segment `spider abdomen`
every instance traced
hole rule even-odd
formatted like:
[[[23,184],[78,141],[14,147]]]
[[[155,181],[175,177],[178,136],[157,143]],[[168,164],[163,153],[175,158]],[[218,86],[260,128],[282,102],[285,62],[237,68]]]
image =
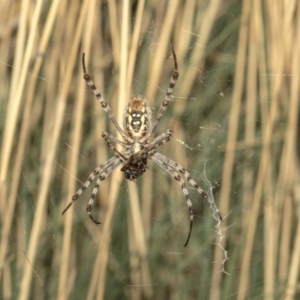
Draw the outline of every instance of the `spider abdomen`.
[[[151,111],[148,103],[145,97],[141,95],[132,96],[126,107],[124,118],[124,127],[131,138],[137,140],[143,138],[148,132],[151,127]]]

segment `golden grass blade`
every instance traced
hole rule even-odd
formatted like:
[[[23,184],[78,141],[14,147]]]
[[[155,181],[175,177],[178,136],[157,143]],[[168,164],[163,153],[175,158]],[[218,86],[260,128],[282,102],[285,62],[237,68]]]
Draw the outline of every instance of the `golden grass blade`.
[[[118,101],[118,108],[117,119],[120,125],[122,123],[123,113],[125,106],[126,96],[128,93],[126,76],[127,62],[128,36],[129,12],[129,1],[123,1],[122,6],[121,37],[121,41],[119,41],[118,36],[112,36],[115,40],[114,45],[116,46],[121,45],[120,50],[121,55],[120,56],[120,75]],[[109,201],[109,209],[107,213],[105,224],[103,230],[103,235],[101,239],[102,244],[101,251],[101,264],[99,272],[99,281],[97,291],[97,299],[103,299],[104,295],[105,287],[105,280],[109,255],[109,239],[111,232],[111,224],[116,202],[117,190],[118,190],[121,178],[121,173],[113,173],[112,176],[112,181],[116,183],[111,186],[110,195],[113,195]],[[115,10],[114,2],[111,1],[113,5],[108,8]],[[115,48],[116,52],[119,50]],[[117,62],[119,60],[114,60]]]
[[[264,178],[267,178],[270,173],[269,168],[270,149],[269,145],[272,138],[272,134],[276,117],[278,112],[278,100],[279,92],[282,82],[282,76],[274,76],[271,85],[272,87],[271,100],[272,98],[270,111],[267,122],[264,137],[265,143],[263,147],[254,195],[250,218],[249,221],[247,238],[244,249],[244,257],[243,257],[241,273],[243,277],[240,281],[240,285],[239,289],[242,291],[239,296],[239,299],[245,299],[245,289],[248,283],[249,277],[249,267],[254,240],[255,232],[259,210],[259,204],[262,194],[264,183]],[[273,28],[278,26],[278,18],[272,15],[272,22],[276,23],[275,27],[270,26],[271,30],[270,39],[270,43],[274,45],[270,54],[271,59],[269,60],[271,72],[275,74],[282,74],[283,70],[284,60],[283,51],[279,51],[280,47],[274,36],[275,32]],[[268,272],[273,275],[275,270],[275,265],[272,260],[274,260],[276,256],[276,249],[271,245],[277,242],[273,239],[276,234],[276,221],[274,224],[274,214],[270,211],[271,207],[267,204],[266,209],[266,224],[269,224],[270,228],[265,230],[265,232],[269,232],[269,245],[270,245],[268,258],[270,259]],[[268,292],[272,292],[274,286],[272,280],[267,281],[266,289]],[[278,12],[278,7],[274,7],[271,3],[269,9]],[[270,275],[266,277],[270,279]]]
[[[78,73],[78,89],[79,89],[73,121],[74,135],[70,145],[71,147],[68,166],[68,169],[71,174],[76,174],[78,163],[78,154],[80,151],[80,145],[82,133],[82,127],[84,116],[83,117],[86,95],[86,84],[81,73]],[[68,294],[69,260],[71,256],[71,239],[73,215],[73,209],[65,215],[65,221],[61,259],[65,263],[61,264],[57,299],[66,299],[70,296]],[[89,16],[86,20],[86,28],[83,35],[84,37],[83,50],[89,58],[93,30],[96,7],[94,0],[88,2],[89,4],[87,15]],[[70,176],[68,183],[68,190],[67,199],[70,199],[77,189],[74,178]],[[80,62],[81,54],[77,61]]]
[[[292,198],[290,194],[287,194],[285,197],[284,203],[282,221],[283,219],[282,226],[281,239],[281,243],[279,247],[279,256],[280,254],[278,270],[279,268],[279,278],[281,282],[283,285],[287,277],[289,268],[289,260],[291,256],[291,251],[290,246],[293,239],[292,232],[292,217],[293,213],[292,208]]]
[[[195,72],[200,64],[201,60],[202,60],[205,53],[206,46],[219,10],[222,2],[219,0],[214,0],[210,1],[205,12],[204,10],[202,17],[203,21],[199,25],[199,32],[195,34],[197,35],[197,40],[193,49],[193,52],[190,59],[192,68],[189,68],[185,74],[182,84],[180,86],[180,93],[187,96],[192,87],[193,81],[194,83]]]
[[[170,44],[170,37],[173,24],[175,20],[177,9],[179,2],[178,0],[174,0],[171,4],[167,6],[167,10],[165,18],[164,26],[162,28],[157,44],[155,60],[149,69],[149,82],[145,94],[148,98],[151,103],[156,95],[158,83],[160,79],[160,75],[162,71],[163,63],[166,54],[168,49],[168,45]]]
[[[297,296],[297,287],[299,275],[300,257],[300,218],[298,218],[297,223],[297,225],[294,236],[294,247],[292,253],[293,254],[287,258],[290,258],[290,264],[289,273],[287,278],[287,282],[285,292],[284,300],[290,300],[295,299],[295,296]],[[295,186],[294,189],[295,197],[299,202],[300,196],[300,190],[299,186]],[[299,161],[295,169],[296,176],[298,181],[300,180],[299,171]],[[298,212],[297,210],[298,216],[300,212],[298,206]],[[294,151],[294,155],[297,156],[297,155]],[[296,161],[299,158],[295,158]],[[299,8],[298,11],[299,13]]]
[[[37,200],[37,204],[35,216],[32,227],[27,253],[27,257],[31,264],[25,264],[24,267],[20,292],[20,300],[25,300],[28,296],[32,275],[32,267],[34,264],[36,258],[37,248],[37,244],[41,228],[40,225],[43,221],[44,215],[44,210],[46,203],[48,191],[54,164],[55,153],[57,149],[57,145],[60,133],[64,115],[66,103],[66,98],[71,77],[77,56],[77,52],[85,17],[87,10],[87,1],[80,11],[80,15],[75,32],[75,34],[72,45],[73,50],[70,54],[67,64],[67,68],[64,81],[64,84],[61,89],[59,95],[59,99],[57,103],[56,121],[53,132],[52,144],[48,151],[44,167],[42,171],[41,184]]]
[[[194,0],[189,0],[184,2],[184,10],[182,19],[182,23],[180,24],[180,28],[178,28],[178,35],[175,35],[176,40],[174,44],[177,45],[176,52],[179,58],[184,56],[186,53],[190,44],[191,38],[192,40],[193,28],[193,18],[194,12],[196,9],[196,1]],[[177,22],[174,23],[177,25]]]
[[[236,298],[296,299],[299,274],[299,116],[299,1],[250,1],[193,0],[118,2],[114,0],[73,2],[67,1],[34,2],[20,0],[15,2],[0,1],[0,143],[0,299],[42,299],[114,299],[133,298],[207,299]],[[199,198],[197,191],[187,184],[194,210],[193,236],[185,249],[182,244],[187,228],[188,217],[183,196],[176,181],[150,162],[147,172],[135,182],[125,182],[119,168],[102,184],[98,193],[100,226],[91,223],[84,209],[90,193],[86,191],[78,203],[62,218],[61,210],[80,185],[76,179],[84,180],[94,167],[113,155],[101,137],[103,130],[115,135],[115,130],[109,119],[82,78],[81,55],[85,51],[88,71],[122,127],[123,109],[131,94],[147,95],[154,117],[164,96],[173,66],[169,46],[172,42],[176,51],[180,76],[174,90],[174,100],[169,106],[153,137],[169,128],[175,130],[172,139],[157,150],[183,166],[207,193],[210,187],[223,215],[222,234],[214,232],[214,224],[208,208]],[[228,252],[229,260],[222,264],[226,254],[221,248],[221,243]],[[222,273],[224,267],[231,276]]]
[[[129,55],[128,63],[127,80],[127,84],[129,92],[131,90],[132,82],[133,75],[135,66],[135,62],[138,48],[140,44],[139,43],[143,18],[143,14],[145,2],[144,0],[140,0],[142,1],[138,1],[138,5],[135,23],[134,24],[134,29],[132,37],[131,45]]]
[[[35,34],[36,34],[37,26],[41,11],[43,2],[42,0],[38,0],[33,15],[32,26],[30,29],[29,35],[26,46],[24,58],[21,58],[21,54],[16,55],[23,63],[21,67],[22,71],[19,78],[15,79],[18,83],[17,82],[17,86],[13,85],[15,89],[13,93],[10,94],[11,96],[9,100],[9,109],[7,117],[3,141],[1,155],[2,153],[1,167],[0,182],[4,182],[6,180],[13,142],[13,138],[15,134],[16,124],[20,106],[23,93],[29,65],[33,49]],[[25,36],[25,33],[20,33],[20,39],[23,46]],[[21,15],[25,18],[30,17],[26,15],[28,9],[25,9],[24,13]]]
[[[109,251],[110,240],[112,228],[112,221],[114,213],[117,197],[119,191],[119,187],[122,179],[120,172],[112,174],[112,180],[113,184],[111,186],[110,192],[108,200],[110,204],[107,211],[105,221],[103,225],[103,232],[100,238],[99,243],[99,248],[98,255],[100,258],[101,263],[99,267],[99,279],[97,287],[97,294],[96,299],[103,299],[105,288],[106,276]]]
[[[129,228],[129,244],[132,253],[137,253],[139,262],[135,268],[132,264],[131,267],[131,272],[139,271],[140,277],[133,276],[132,278],[137,280],[131,282],[136,285],[142,284],[143,289],[138,289],[145,294],[147,298],[151,298],[153,295],[152,287],[148,285],[143,285],[143,282],[151,282],[151,281],[148,263],[146,259],[147,253],[146,235],[144,227],[149,225],[150,219],[145,219],[141,214],[143,211],[139,205],[139,198],[136,183],[128,182],[129,195],[130,199],[130,222],[131,226]],[[127,77],[127,91],[130,91],[131,89],[133,74],[137,52],[139,45],[143,16],[145,1],[139,1],[137,9],[136,20],[134,24],[134,31],[132,37],[131,46],[129,54]],[[152,176],[150,171],[148,175]],[[127,95],[129,100],[129,92]]]
[[[109,0],[108,3],[109,18],[110,22],[111,37],[113,52],[113,58],[115,67],[119,67],[120,65],[120,38],[118,22],[119,18],[118,17],[117,9],[117,5],[115,0]]]
[[[246,121],[245,128],[245,139],[244,141],[246,145],[250,145],[255,138],[256,115],[257,99],[257,77],[258,59],[256,50],[258,46],[257,40],[255,37],[255,22],[254,18],[250,18],[249,34],[249,38],[253,42],[249,44],[249,53],[247,65],[248,65],[247,76],[247,84],[246,89],[247,93],[246,98],[246,104],[245,108],[248,113],[247,113],[245,117]],[[253,169],[249,166],[247,166],[244,172],[243,183],[243,205],[246,207],[250,207],[253,195],[252,193],[252,189],[254,178],[254,173]],[[253,159],[254,153],[253,149],[249,149],[245,148],[245,161],[250,161]],[[245,231],[247,227],[248,214],[248,210],[244,210],[242,218],[243,225],[242,226]]]
[[[33,75],[30,79],[27,98],[25,103],[25,107],[18,146],[18,151],[16,155],[15,164],[13,174],[11,193],[10,194],[8,200],[7,212],[4,217],[6,218],[3,225],[2,229],[0,249],[0,270],[2,269],[8,248],[8,244],[9,234],[13,220],[13,214],[17,197],[17,193],[21,174],[20,175],[20,171],[23,160],[26,142],[27,142],[29,127],[30,127],[32,111],[32,103],[34,99],[34,92],[36,87],[37,81],[37,77]],[[47,46],[54,21],[59,1],[53,1],[50,10],[48,18],[45,25],[45,29],[42,36],[40,45],[38,49],[38,53],[44,53]],[[39,56],[36,60],[33,69],[32,74],[38,74],[41,67],[43,61],[43,57]]]
[[[289,109],[287,119],[287,125],[284,140],[284,144],[280,161],[280,168],[277,181],[277,185],[278,187],[282,186],[282,192],[278,192],[275,194],[274,205],[275,218],[279,220],[282,216],[282,207],[283,209],[285,195],[291,187],[291,184],[293,184],[293,176],[291,171],[293,164],[293,153],[297,146],[296,141],[298,131],[297,127],[299,122],[298,116],[299,108],[299,88],[300,82],[299,69],[300,61],[299,57],[300,47],[300,41],[299,37],[300,31],[299,26],[293,28],[293,24],[289,24],[292,26],[290,28],[286,28],[290,32],[294,32],[294,36],[298,39],[294,40],[293,46],[292,59],[290,64],[292,69],[291,87],[290,96]],[[276,233],[278,235],[279,233],[279,227]],[[286,57],[289,63],[290,58]],[[295,10],[294,14],[297,12]]]
[[[227,214],[229,209],[230,193],[230,188],[232,184],[232,176],[235,153],[234,143],[236,142],[238,130],[241,104],[243,87],[246,57],[246,50],[248,38],[249,19],[251,10],[251,1],[245,0],[243,2],[240,31],[239,31],[238,46],[235,71],[236,76],[233,89],[232,101],[230,114],[231,116],[229,124],[226,149],[226,155],[224,163],[222,178],[223,185],[221,191],[220,197],[222,200],[220,204],[220,210],[224,216]],[[215,287],[220,285],[222,275],[216,263],[214,266],[212,282],[212,287],[210,291],[210,300],[220,298],[220,289],[216,289]],[[222,261],[223,252],[219,249],[215,247],[215,252],[214,261]]]
[[[293,44],[292,69],[291,94],[290,107],[285,142],[285,149],[282,153],[290,157],[282,157],[282,171],[279,175],[278,185],[284,185],[282,186],[292,187],[296,176],[299,182],[299,162],[296,169],[295,166],[295,161],[299,161],[296,157],[297,153],[295,149],[297,149],[296,141],[298,132],[297,126],[299,123],[299,109],[300,75],[300,69],[299,71],[300,59],[299,55],[300,49],[300,5],[294,13],[297,15],[297,20],[294,32],[294,36],[297,37]],[[296,288],[300,270],[300,228],[299,207],[298,210],[298,221],[296,232],[295,230],[294,246],[290,262],[290,268],[287,283],[286,295],[285,300],[290,300],[294,298],[296,294]],[[295,198],[299,201],[299,188],[296,186]],[[296,171],[291,172],[291,168]],[[286,221],[283,218],[283,223]]]

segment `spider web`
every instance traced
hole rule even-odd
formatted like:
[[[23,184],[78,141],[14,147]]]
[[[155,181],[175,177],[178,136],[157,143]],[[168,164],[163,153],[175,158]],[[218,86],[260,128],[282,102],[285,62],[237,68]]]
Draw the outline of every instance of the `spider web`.
[[[25,260],[32,269],[33,277],[37,279],[36,288],[31,291],[30,298],[40,297],[42,292],[46,298],[54,298],[53,286],[58,285],[57,278],[59,268],[64,261],[54,262],[52,271],[46,275],[41,273],[41,267],[48,255],[53,256],[54,247],[62,247],[61,235],[63,230],[60,225],[64,217],[60,215],[61,202],[66,203],[65,197],[57,196],[59,191],[63,189],[66,182],[66,177],[75,177],[77,181],[75,192],[85,180],[90,172],[97,164],[94,158],[96,146],[104,143],[98,138],[85,137],[88,132],[93,133],[93,125],[91,120],[97,118],[96,114],[91,107],[93,104],[88,103],[85,108],[83,124],[85,130],[82,137],[82,149],[78,154],[79,175],[71,173],[66,163],[66,156],[56,157],[53,162],[57,173],[49,188],[47,209],[50,213],[41,236],[41,241],[49,250],[39,252],[35,265],[31,262],[26,253],[26,241],[11,241],[10,246],[11,252],[22,253]],[[183,195],[178,184],[166,175],[159,175],[162,171],[154,166],[154,177],[163,177],[164,183],[157,191],[154,187],[150,196],[156,207],[156,202],[160,202],[159,207],[154,209],[156,213],[151,219],[151,236],[149,242],[149,255],[153,257],[154,261],[165,256],[168,266],[177,261],[194,259],[196,255],[191,256],[188,249],[182,248],[188,227],[187,210]],[[210,164],[211,156],[208,161],[204,152],[207,144],[213,145],[217,138],[211,131],[226,136],[225,124],[208,125],[206,120],[202,126],[198,123],[191,123],[188,119],[194,104],[202,99],[192,96],[187,98],[176,91],[175,99],[159,125],[157,132],[161,132],[168,127],[168,123],[172,123],[172,106],[179,102],[183,106],[191,107],[184,114],[182,122],[188,128],[193,128],[194,133],[189,134],[189,130],[184,128],[183,136],[175,133],[170,145],[160,150],[167,156],[177,160],[183,165],[188,164],[188,155],[205,157],[200,160],[202,167],[187,168],[197,182],[201,181],[201,185],[214,199],[212,183],[207,179],[206,170]],[[40,120],[36,120],[37,125],[32,134],[33,139],[30,147],[26,151],[24,160],[28,168],[22,172],[23,185],[28,189],[27,193],[18,196],[18,211],[20,215],[24,238],[29,239],[30,229],[25,225],[26,214],[35,215],[38,185],[32,183],[39,175],[42,162],[48,154],[47,147],[40,148],[45,134]],[[72,247],[77,248],[79,241],[83,249],[81,255],[86,256],[85,264],[75,264],[77,270],[71,272],[69,282],[82,281],[88,283],[83,277],[89,277],[91,267],[96,261],[95,250],[91,256],[88,252],[96,246],[93,240],[103,230],[88,223],[85,207],[92,189],[90,187],[72,207],[74,217],[73,232],[71,243]],[[130,283],[124,263],[118,257],[118,247],[126,248],[127,242],[124,234],[126,230],[116,230],[126,226],[125,218],[129,214],[128,209],[130,198],[128,194],[127,182],[123,181],[120,187],[119,195],[115,212],[112,223],[113,231],[110,241],[110,256],[108,266],[109,273],[108,278],[113,277],[124,285],[129,290],[137,287]],[[219,223],[215,226],[210,218],[211,214],[207,209],[207,205],[193,189],[189,187],[196,215],[191,241],[191,245],[203,230],[203,220],[208,220],[209,225],[204,227],[210,231],[197,254],[199,260],[207,255],[212,245],[216,243],[224,253],[224,260],[217,263],[221,272],[227,273],[224,265],[227,259],[227,253],[222,245],[223,234]],[[165,94],[169,78],[164,76],[163,81],[157,88],[157,99],[153,107],[154,116]],[[42,76],[38,76],[38,83],[47,85],[50,89],[60,87],[63,83],[54,81]],[[212,76],[208,73],[203,77],[199,69],[198,86],[207,89]],[[69,134],[62,132],[61,136],[60,147],[66,151],[71,148]],[[155,287],[161,285],[162,278],[156,274],[154,269],[153,282],[143,283]],[[102,222],[105,222],[105,209],[96,204],[93,213],[98,215],[100,210],[104,211],[100,213]],[[155,59],[155,42],[150,44],[147,54]],[[75,82],[67,87],[73,95],[79,92]],[[104,93],[106,101],[109,102],[110,95],[113,91],[113,87],[108,87]],[[138,77],[133,77],[133,85],[143,86],[146,78],[142,78],[141,85]],[[184,272],[191,273],[200,273],[199,266],[190,267]],[[219,89],[212,92],[216,100],[221,100],[221,93]],[[79,299],[83,296],[74,297],[76,289],[74,285],[70,290],[73,299]],[[108,190],[111,183],[109,178],[101,187]],[[68,110],[65,114],[65,119],[72,119],[72,113]],[[174,185],[174,192],[167,193],[169,185]],[[141,198],[141,181],[136,183]],[[189,289],[199,289],[199,284],[189,286]],[[1,62],[10,68],[14,68],[13,64]],[[137,60],[137,65],[144,63],[142,58]],[[205,131],[205,139],[197,137]],[[27,71],[27,77],[37,76]],[[151,254],[151,248],[156,248],[160,247]],[[219,178],[214,180],[214,185],[218,184]],[[168,59],[164,65],[171,65]],[[149,38],[155,40],[155,34]],[[156,26],[154,32],[160,29]],[[149,168],[153,168],[151,161]],[[98,60],[94,56],[93,61]],[[93,78],[97,82],[95,74]]]
[[[16,204],[12,216],[6,212],[7,200],[1,200],[2,228],[9,218],[12,218],[6,250],[5,263],[0,279],[3,299],[24,299],[19,295],[26,285],[24,277],[26,267],[30,266],[31,278],[27,299],[53,299],[59,297],[61,290],[65,290],[65,296],[74,299],[92,299],[101,293],[97,291],[98,279],[104,276],[104,299],[129,298],[209,299],[212,294],[214,272],[219,272],[223,283],[216,287],[220,292],[221,299],[234,299],[243,294],[236,285],[242,267],[241,252],[245,242],[242,234],[245,223],[242,211],[252,204],[243,199],[242,174],[256,168],[255,160],[260,154],[254,149],[246,153],[247,160],[238,151],[235,162],[230,193],[230,207],[225,214],[220,210],[225,223],[216,223],[206,201],[187,183],[195,215],[193,229],[189,245],[183,248],[189,225],[188,209],[179,184],[151,161],[147,172],[135,182],[128,182],[123,178],[119,168],[101,184],[92,212],[102,224],[97,226],[91,222],[86,212],[86,206],[94,185],[85,191],[63,217],[62,210],[95,167],[113,155],[101,137],[101,132],[106,131],[116,135],[115,129],[90,90],[83,81],[81,71],[81,52],[86,50],[79,46],[76,62],[71,80],[66,83],[64,75],[67,71],[67,54],[72,52],[71,44],[61,43],[68,31],[54,30],[49,49],[40,55],[46,57],[38,74],[31,68],[24,70],[17,66],[17,57],[11,57],[3,46],[0,66],[6,78],[11,78],[14,72],[20,79],[25,72],[26,81],[21,104],[6,180],[7,186],[2,183],[2,195],[8,195],[15,186],[14,168],[17,161],[18,145],[23,138],[27,140],[22,159],[19,183],[16,192]],[[197,43],[199,35],[197,17],[192,27],[184,31],[188,46],[184,49],[174,28],[174,46],[178,45],[177,55],[180,75],[174,91],[174,96],[154,135],[158,135],[169,128],[175,130],[171,141],[160,147],[158,151],[185,167],[200,187],[221,207],[222,178],[229,124],[232,117],[229,111],[231,107],[234,46],[227,45],[221,34],[228,35],[221,22],[229,22],[230,32],[237,39],[238,28],[231,25],[236,21],[239,4],[234,5],[220,18],[211,33],[209,42],[204,46]],[[169,48],[165,53],[159,79],[151,90],[152,66],[160,56],[160,37],[166,25],[158,16],[159,21],[148,22],[148,27],[142,29],[133,73],[130,94],[154,94],[149,100],[154,118],[165,96],[173,66]],[[101,29],[101,33],[94,34],[87,69],[93,80],[118,119],[120,118],[118,103],[119,73],[116,64],[109,27]],[[263,246],[256,242],[246,287],[248,296],[252,299],[263,299],[265,290]],[[49,173],[45,172],[51,149],[52,138],[60,102],[60,93],[66,86],[67,92],[62,126]],[[36,78],[35,95],[31,104],[31,118],[26,137],[21,136],[26,100],[30,92],[30,82]],[[1,114],[1,139],[5,140],[5,120],[13,111],[11,102],[1,101],[0,106]],[[102,244],[112,198],[116,202],[111,221],[108,240]],[[206,48],[201,63],[196,65],[192,62],[194,49]],[[106,274],[97,274],[97,268],[105,258],[103,253],[106,246],[108,250]],[[38,29],[43,30],[51,7],[48,3],[38,23]],[[65,62],[51,71],[51,65],[57,55],[65,55]],[[74,145],[75,125],[80,124],[81,132],[78,151]],[[256,227],[258,239],[262,239],[264,220],[258,216]],[[6,85],[1,93],[8,98],[9,88],[13,86],[13,79],[5,80]],[[45,207],[39,211],[39,201],[41,193],[45,193],[47,199]],[[81,116],[76,115],[81,93],[84,97]],[[61,286],[63,265],[68,265],[65,285]],[[49,187],[42,185],[44,176],[51,176]],[[5,38],[10,53],[14,53],[18,44],[12,46]],[[30,244],[33,234],[38,234],[37,245]],[[13,23],[10,23],[11,38],[16,39]],[[137,218],[141,219],[144,228],[136,228]],[[97,9],[109,10],[106,4],[98,4]],[[246,121],[242,118],[240,127],[246,127]],[[37,249],[32,260],[31,248]],[[260,120],[253,112],[253,116],[258,124]],[[68,241],[66,231],[72,231]],[[193,79],[191,83],[186,82],[190,75]],[[71,158],[73,153],[76,158],[76,163]],[[281,126],[286,126],[286,121],[282,121]],[[291,232],[297,232],[294,225]],[[227,52],[220,58],[222,51]],[[74,8],[74,13],[81,11]]]

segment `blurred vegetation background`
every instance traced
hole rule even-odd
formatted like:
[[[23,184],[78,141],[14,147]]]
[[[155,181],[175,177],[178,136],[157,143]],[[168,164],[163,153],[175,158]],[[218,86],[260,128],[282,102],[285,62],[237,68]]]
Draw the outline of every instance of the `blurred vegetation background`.
[[[300,186],[299,157],[300,5],[296,0],[253,0],[92,1],[0,1],[0,3],[0,223],[0,299],[300,299],[299,269],[300,249]],[[221,224],[222,233],[218,233],[208,204],[190,187],[196,217],[190,243],[184,249],[189,223],[187,207],[178,183],[150,162],[148,171],[136,182],[127,182],[119,169],[101,185],[93,213],[103,223],[98,226],[91,222],[86,212],[86,205],[92,191],[92,185],[62,217],[61,212],[95,167],[114,155],[100,136],[104,130],[116,135],[115,129],[82,77],[81,56],[85,52],[88,72],[121,124],[125,105],[131,95],[139,93],[147,97],[155,116],[166,92],[173,67],[170,43],[174,46],[178,60],[180,76],[174,91],[174,98],[156,131],[156,135],[171,127],[175,132],[171,141],[160,148],[161,152],[186,167],[196,181],[208,192],[212,185],[215,200],[225,221]],[[229,258],[225,263],[224,247]]]

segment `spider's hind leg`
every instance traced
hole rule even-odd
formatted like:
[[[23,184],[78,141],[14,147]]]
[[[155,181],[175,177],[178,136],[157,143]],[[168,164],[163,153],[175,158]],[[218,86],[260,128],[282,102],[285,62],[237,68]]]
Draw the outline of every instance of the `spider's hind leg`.
[[[92,206],[100,185],[100,182],[106,179],[119,165],[123,163],[123,159],[121,158],[117,155],[115,155],[105,162],[94,169],[94,170],[89,176],[87,180],[77,192],[73,196],[71,201],[63,211],[62,216],[80,196],[90,185],[97,175],[100,174],[99,178],[97,180],[90,199],[88,205],[87,210],[90,217],[93,222],[97,224],[101,224],[99,222],[95,221],[91,215]]]
[[[119,158],[120,157],[115,156],[117,160],[109,167],[104,170],[101,172],[99,177],[97,180],[91,196],[88,203],[87,208],[87,212],[91,220],[96,224],[101,224],[101,222],[95,220],[92,215],[91,213],[93,204],[96,197],[97,192],[98,192],[101,181],[103,181],[124,161]]]
[[[67,207],[63,210],[62,215],[66,212],[79,197],[85,190],[86,188],[90,186],[90,185],[94,179],[105,166],[105,164],[107,164],[109,165],[114,157],[112,158],[104,164],[99,166],[96,168],[94,170],[89,176],[87,180],[73,196],[71,202],[68,203]]]
[[[213,218],[218,222],[222,222],[223,220],[221,215],[219,211],[219,209],[214,201],[214,199],[207,194],[191,177],[190,173],[180,165],[174,161],[165,156],[160,153],[156,153],[155,155],[162,161],[164,162],[171,167],[184,176],[191,185],[191,186],[195,188],[200,195],[207,201],[210,206],[210,207],[213,212]]]
[[[96,224],[101,224],[101,222],[95,220],[92,215],[91,212],[92,212],[92,208],[94,201],[96,197],[97,192],[98,192],[101,181],[102,181],[107,177],[105,177],[101,175],[96,181],[96,183],[91,196],[90,198],[86,209],[89,216],[92,221]]]
[[[188,207],[190,218],[190,223],[188,235],[186,242],[184,245],[185,248],[188,245],[192,231],[194,216],[194,215],[191,198],[190,197],[184,181],[177,172],[157,157],[157,153],[156,153],[150,158],[157,164],[171,176],[177,181],[179,182],[182,191],[186,199],[186,202]]]

